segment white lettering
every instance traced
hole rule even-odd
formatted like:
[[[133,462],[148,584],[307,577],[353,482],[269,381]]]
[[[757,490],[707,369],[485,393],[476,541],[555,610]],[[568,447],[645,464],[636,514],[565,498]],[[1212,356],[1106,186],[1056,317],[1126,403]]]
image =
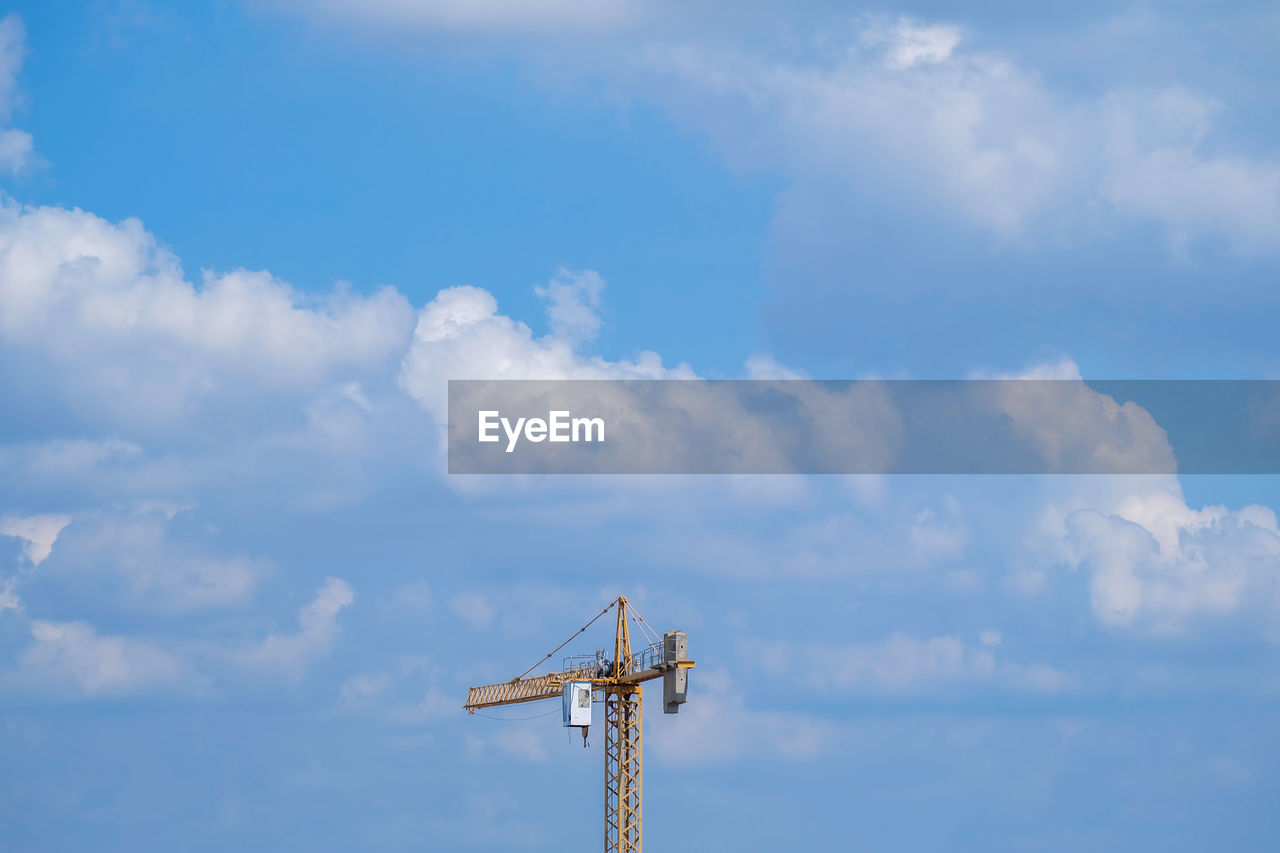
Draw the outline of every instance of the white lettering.
[[[514,429],[511,426],[510,421],[506,418],[501,418],[501,422],[508,438],[507,454],[513,452],[521,430],[526,420],[524,417],[517,419]]]
[[[547,440],[558,443],[573,442],[604,442],[604,418],[574,418],[568,410],[553,410],[548,412],[548,417],[513,418],[503,417],[498,410],[480,410],[478,414],[478,441],[484,443],[495,443],[501,441],[499,427],[506,438],[505,452],[513,453],[522,438],[530,442],[539,443]]]
[[[569,431],[570,424],[569,420],[570,412],[565,410],[549,411],[549,423],[550,429],[549,440],[552,442],[570,442],[570,437]]]
[[[500,437],[496,434],[490,434],[490,430],[496,430],[499,425],[496,419],[499,415],[498,411],[488,410],[490,411],[479,411],[479,442],[498,442]]]
[[[572,423],[572,441],[577,442],[581,441],[588,442],[604,442],[604,422],[602,418],[573,418]],[[580,426],[586,434],[581,439],[579,435]],[[595,437],[591,430],[595,427]]]

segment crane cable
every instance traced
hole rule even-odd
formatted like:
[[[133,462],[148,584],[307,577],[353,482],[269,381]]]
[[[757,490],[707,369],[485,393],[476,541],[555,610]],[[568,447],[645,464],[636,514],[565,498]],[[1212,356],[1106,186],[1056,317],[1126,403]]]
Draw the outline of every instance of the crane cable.
[[[562,711],[560,708],[554,708],[545,713],[528,716],[518,717],[502,717],[483,714],[473,711],[474,714],[483,718],[498,721],[524,721],[542,718]]]
[[[628,606],[634,618],[642,628],[648,637],[652,637],[655,645],[662,645],[662,642],[653,630],[638,612],[635,607],[628,602]]]
[[[547,661],[558,651],[584,632],[598,619],[614,607],[616,601],[612,602],[574,634],[554,649],[549,652],[541,659],[511,681],[517,681]]]

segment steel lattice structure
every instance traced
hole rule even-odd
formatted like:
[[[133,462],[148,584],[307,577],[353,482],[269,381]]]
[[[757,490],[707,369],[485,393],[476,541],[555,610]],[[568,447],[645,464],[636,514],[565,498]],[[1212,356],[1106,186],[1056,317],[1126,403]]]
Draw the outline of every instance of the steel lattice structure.
[[[642,792],[642,689],[637,685],[631,692],[611,692],[606,696],[605,771],[606,786],[605,805],[605,852],[613,853],[638,853],[641,849]]]

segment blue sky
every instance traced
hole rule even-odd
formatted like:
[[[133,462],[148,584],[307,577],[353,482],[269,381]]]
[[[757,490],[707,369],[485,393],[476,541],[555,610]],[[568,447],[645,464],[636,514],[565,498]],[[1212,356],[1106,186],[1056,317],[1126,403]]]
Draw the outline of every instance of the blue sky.
[[[1280,529],[1272,478],[447,478],[440,433],[446,379],[677,376],[1275,378],[1280,240],[1280,153],[1275,144],[1280,16],[1266,4],[1073,4],[1029,12],[1020,5],[605,2],[237,2],[172,4],[125,2],[14,5],[0,35],[0,751],[0,841],[13,850],[317,849],[548,850],[599,843],[600,734],[585,751],[537,707],[470,719],[459,710],[467,685],[510,678],[622,591],[658,626],[686,628],[698,665],[681,715],[650,714],[645,804],[650,849],[1269,850],[1276,831]]]

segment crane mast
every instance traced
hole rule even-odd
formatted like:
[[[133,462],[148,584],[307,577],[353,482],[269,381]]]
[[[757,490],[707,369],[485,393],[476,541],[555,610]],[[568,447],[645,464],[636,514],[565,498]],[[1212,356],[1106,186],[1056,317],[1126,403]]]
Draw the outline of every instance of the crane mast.
[[[686,699],[688,670],[696,665],[687,655],[687,637],[683,631],[668,631],[660,642],[651,643],[639,654],[633,653],[629,621],[634,618],[643,631],[650,630],[625,597],[620,596],[576,633],[520,676],[510,681],[470,688],[464,709],[473,714],[476,709],[564,697],[566,712],[565,725],[571,725],[569,713],[570,692],[574,688],[602,693],[605,715],[605,797],[604,848],[607,853],[640,853],[642,845],[642,726],[644,682],[662,677],[665,713],[676,713]],[[594,622],[614,607],[617,611],[612,662],[602,660],[599,652],[594,663],[567,664],[561,671],[529,677],[529,673],[586,630]]]
[[[605,688],[605,853],[633,853],[641,850],[642,784],[642,684],[613,684]],[[629,629],[626,617],[626,598],[619,596],[614,659],[618,677],[629,675],[632,658]]]

